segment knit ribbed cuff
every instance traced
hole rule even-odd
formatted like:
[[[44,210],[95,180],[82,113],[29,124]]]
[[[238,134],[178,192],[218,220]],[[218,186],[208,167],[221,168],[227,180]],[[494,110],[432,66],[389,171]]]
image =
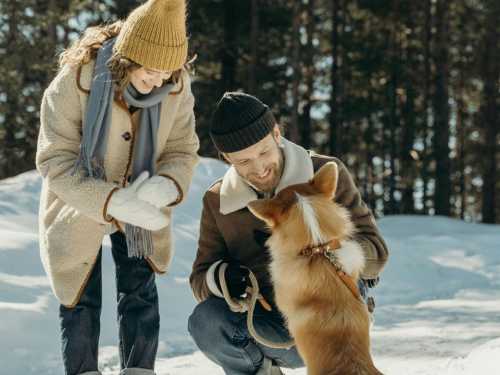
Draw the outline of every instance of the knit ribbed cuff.
[[[222,298],[224,298],[222,291],[219,289],[215,280],[215,277],[218,277],[218,275],[215,275],[215,271],[218,265],[222,263],[223,261],[224,260],[219,260],[212,264],[207,271],[206,276],[206,280],[207,286],[211,293],[216,296]]]

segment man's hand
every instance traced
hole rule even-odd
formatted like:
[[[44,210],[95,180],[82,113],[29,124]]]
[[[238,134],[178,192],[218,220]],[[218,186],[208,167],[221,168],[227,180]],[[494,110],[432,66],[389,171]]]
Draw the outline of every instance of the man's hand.
[[[137,191],[138,198],[159,208],[164,207],[171,203],[175,202],[178,198],[179,192],[174,182],[170,179],[162,176],[157,175],[148,179],[141,184]]]
[[[238,299],[242,298],[249,283],[249,270],[236,261],[232,261],[230,262],[226,262],[228,266],[225,271],[224,276],[229,293],[231,298]],[[222,291],[221,284],[219,278],[219,271],[220,267],[224,262],[218,265],[215,270],[215,280],[218,288]]]
[[[368,293],[368,288],[374,288],[379,282],[379,277],[377,277],[373,279],[359,279],[358,285],[360,293],[367,306],[370,313],[373,313],[375,308],[375,301],[373,296],[369,296]]]
[[[365,284],[368,288],[373,288],[378,285],[379,281],[379,277],[377,277],[373,279],[363,279],[363,280]]]
[[[149,174],[147,171],[140,174],[134,182],[128,186],[115,191],[111,196],[109,201],[107,213],[120,221],[144,228],[145,229],[155,231],[166,227],[169,223],[168,218],[156,207],[147,202],[140,200],[137,196],[137,191],[145,180],[147,180]]]

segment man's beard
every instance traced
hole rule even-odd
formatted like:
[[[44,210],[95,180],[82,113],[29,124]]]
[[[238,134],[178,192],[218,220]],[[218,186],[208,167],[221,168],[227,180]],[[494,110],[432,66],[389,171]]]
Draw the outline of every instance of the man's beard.
[[[273,193],[275,189],[279,183],[283,170],[283,157],[280,157],[278,163],[271,164],[268,168],[270,171],[270,178],[268,175],[268,180],[264,183],[260,182],[258,178],[253,179],[250,175],[244,178],[250,185],[258,191],[264,193]]]

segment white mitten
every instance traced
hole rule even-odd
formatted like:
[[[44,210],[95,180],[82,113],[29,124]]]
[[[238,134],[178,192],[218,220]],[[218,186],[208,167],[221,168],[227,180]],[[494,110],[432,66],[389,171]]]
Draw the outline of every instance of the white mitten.
[[[150,230],[155,231],[163,228],[167,226],[169,222],[168,218],[155,206],[145,201],[138,198],[137,191],[144,182],[149,176],[149,172],[145,171],[139,175],[135,181],[127,187],[119,189],[113,193],[109,201],[107,213],[112,216],[117,220]]]
[[[178,199],[179,192],[174,182],[170,179],[162,176],[156,175],[145,181],[139,188],[137,192],[138,198],[159,208],[164,207]]]

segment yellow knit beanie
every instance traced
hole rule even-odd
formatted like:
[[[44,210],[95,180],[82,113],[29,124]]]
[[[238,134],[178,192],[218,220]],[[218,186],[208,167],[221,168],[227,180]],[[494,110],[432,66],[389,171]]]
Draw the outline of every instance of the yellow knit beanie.
[[[174,71],[182,67],[186,61],[188,44],[186,34],[186,9],[185,0],[150,0],[132,11],[124,23],[115,43],[114,50],[146,68],[162,71]]]

